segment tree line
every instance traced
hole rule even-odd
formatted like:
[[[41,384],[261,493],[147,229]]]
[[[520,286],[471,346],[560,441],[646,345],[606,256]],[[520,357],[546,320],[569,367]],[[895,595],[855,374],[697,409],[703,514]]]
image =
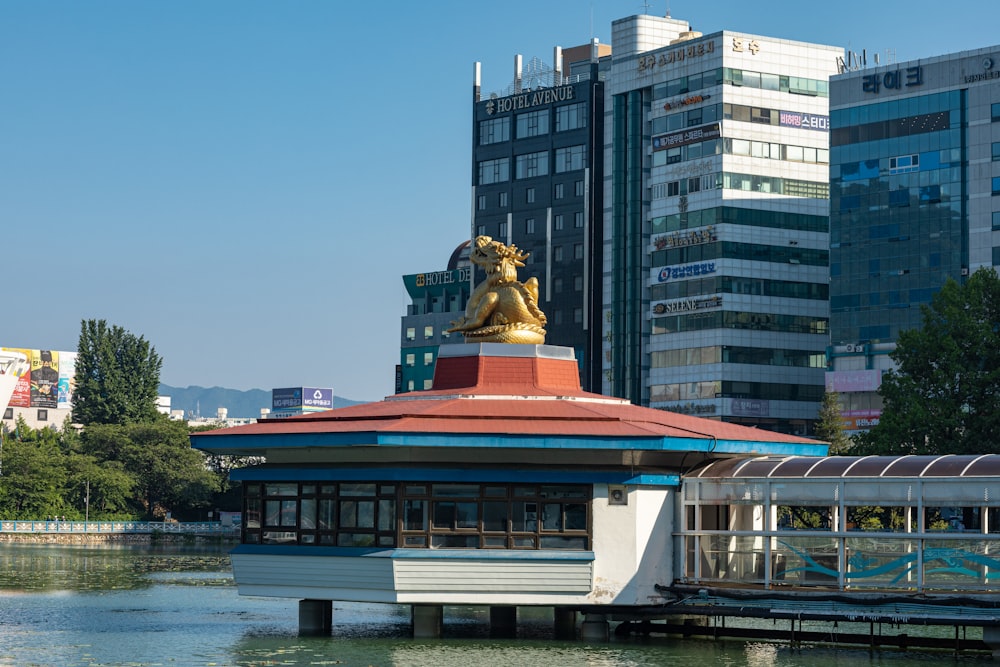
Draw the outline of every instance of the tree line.
[[[13,428],[0,430],[0,519],[40,519],[55,516],[71,519],[129,519],[162,520],[168,515],[180,520],[204,520],[213,510],[239,510],[239,490],[227,480],[233,461],[206,455],[190,447],[189,427],[186,421],[172,421],[156,411],[156,403],[162,359],[147,340],[102,320],[82,321],[76,366],[73,413],[60,430],[50,427],[32,429],[19,417]]]

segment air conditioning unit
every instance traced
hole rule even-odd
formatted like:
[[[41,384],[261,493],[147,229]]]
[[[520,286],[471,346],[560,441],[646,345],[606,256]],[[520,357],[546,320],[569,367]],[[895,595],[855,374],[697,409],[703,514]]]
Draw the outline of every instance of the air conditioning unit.
[[[846,352],[851,353],[855,352],[855,347],[857,347],[853,344],[847,344],[846,347]]]

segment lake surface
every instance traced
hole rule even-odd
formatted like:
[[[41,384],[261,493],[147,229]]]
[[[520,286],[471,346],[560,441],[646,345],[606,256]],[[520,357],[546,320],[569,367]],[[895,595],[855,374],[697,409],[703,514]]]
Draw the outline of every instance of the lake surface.
[[[80,547],[0,544],[0,666],[233,666],[298,665],[470,667],[504,665],[591,667],[668,665],[738,667],[783,667],[959,665],[976,667],[996,664],[985,654],[955,655],[949,652],[909,652],[813,646],[791,647],[778,642],[725,640],[617,639],[605,644],[551,640],[551,610],[521,610],[518,640],[489,640],[488,609],[446,609],[444,640],[415,640],[409,637],[409,608],[405,606],[334,603],[333,637],[297,637],[298,600],[237,596],[225,551],[134,547]]]

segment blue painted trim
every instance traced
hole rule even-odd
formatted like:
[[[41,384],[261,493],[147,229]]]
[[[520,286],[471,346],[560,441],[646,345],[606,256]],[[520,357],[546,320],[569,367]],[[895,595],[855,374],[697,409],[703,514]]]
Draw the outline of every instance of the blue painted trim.
[[[487,448],[528,449],[678,451],[711,452],[730,454],[757,455],[771,454],[780,455],[825,456],[828,448],[826,444],[796,443],[774,443],[762,441],[720,440],[709,438],[679,437],[622,438],[585,436],[531,436],[466,434],[381,433],[372,432],[248,435],[191,436],[192,447],[217,453],[287,448],[365,446],[463,448]]]
[[[596,471],[572,472],[557,470],[546,471],[517,469],[481,470],[425,468],[361,468],[293,467],[271,468],[260,467],[233,470],[230,474],[231,479],[237,481],[267,481],[272,482],[297,481],[387,481],[410,482],[521,483],[571,483],[590,484],[601,483],[631,485],[666,486],[680,486],[680,475],[644,475],[634,476],[630,471]]]
[[[482,561],[486,560],[549,561],[574,561],[591,562],[596,559],[593,551],[534,550],[449,549],[386,549],[370,548],[324,547],[242,544],[231,551],[231,555],[273,555],[296,556],[337,557],[364,557],[402,559],[449,559]]]

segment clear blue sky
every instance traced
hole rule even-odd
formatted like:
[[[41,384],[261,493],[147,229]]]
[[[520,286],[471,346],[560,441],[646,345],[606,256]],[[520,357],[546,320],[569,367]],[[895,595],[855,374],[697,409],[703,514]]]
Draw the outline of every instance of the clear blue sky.
[[[0,346],[75,350],[81,319],[106,319],[150,340],[164,359],[161,379],[168,384],[270,389],[279,386],[332,386],[339,397],[373,401],[392,393],[401,318],[408,302],[400,275],[443,269],[452,249],[470,234],[471,102],[473,62],[483,62],[484,93],[501,90],[512,80],[514,54],[551,62],[552,47],[611,41],[610,21],[637,13],[665,14],[668,2],[625,0],[386,1],[126,0],[0,0],[0,290]],[[669,11],[704,33],[725,29],[894,54],[899,61],[1000,43],[1000,3],[990,0],[778,3],[672,0]]]

